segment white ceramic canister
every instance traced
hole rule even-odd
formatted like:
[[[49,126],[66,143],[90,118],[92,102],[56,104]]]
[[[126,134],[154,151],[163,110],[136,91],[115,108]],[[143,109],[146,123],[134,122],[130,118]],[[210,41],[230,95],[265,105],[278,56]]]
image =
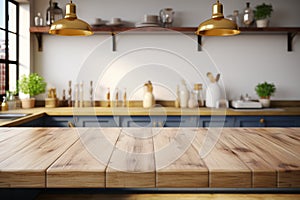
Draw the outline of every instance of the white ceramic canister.
[[[220,100],[221,96],[221,91],[219,86],[217,82],[213,83],[210,83],[207,88],[206,93],[206,107],[214,107],[212,108],[216,107],[216,102]]]

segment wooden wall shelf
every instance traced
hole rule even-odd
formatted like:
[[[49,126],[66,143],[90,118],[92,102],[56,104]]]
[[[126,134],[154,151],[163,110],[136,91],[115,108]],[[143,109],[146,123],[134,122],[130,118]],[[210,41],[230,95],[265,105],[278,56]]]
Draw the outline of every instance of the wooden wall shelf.
[[[115,35],[118,33],[127,31],[140,32],[165,32],[167,33],[171,31],[175,31],[187,34],[193,34],[197,31],[197,27],[173,27],[169,28],[153,27],[145,27],[141,28],[131,27],[112,27],[104,26],[102,27],[94,27],[92,28],[95,33],[109,33],[112,35],[113,47],[113,51],[117,50],[116,49],[115,40]],[[244,27],[240,27],[241,34],[269,34],[267,35],[276,34],[287,34],[287,50],[292,52],[292,42],[294,38],[300,31],[300,27],[272,27],[262,28],[252,27],[248,28]],[[48,34],[49,28],[48,26],[37,27],[33,26],[34,27],[30,27],[30,32],[35,34],[37,38],[38,42],[38,47],[39,51],[42,51],[42,34]],[[202,41],[202,36],[198,36],[198,50],[201,51]]]

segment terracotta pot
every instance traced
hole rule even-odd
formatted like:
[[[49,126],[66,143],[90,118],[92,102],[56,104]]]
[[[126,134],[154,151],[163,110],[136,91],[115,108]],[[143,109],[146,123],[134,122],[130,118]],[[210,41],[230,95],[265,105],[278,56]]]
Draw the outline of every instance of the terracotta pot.
[[[269,107],[270,107],[270,98],[261,98],[260,100],[259,98],[259,102],[263,105],[262,106],[266,108]]]
[[[22,104],[22,108],[26,109],[30,108],[34,108],[35,104],[35,98],[31,98],[27,99],[23,99],[21,100]]]

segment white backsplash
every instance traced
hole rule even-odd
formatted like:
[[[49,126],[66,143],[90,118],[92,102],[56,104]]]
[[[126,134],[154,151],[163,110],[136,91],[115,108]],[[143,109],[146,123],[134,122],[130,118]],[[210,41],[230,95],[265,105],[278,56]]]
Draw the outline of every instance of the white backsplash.
[[[116,36],[116,52],[112,52],[112,42],[109,34],[98,34],[88,37],[64,37],[47,35],[43,35],[43,52],[38,52],[35,37],[33,41],[34,49],[32,62],[35,71],[44,76],[49,86],[56,87],[60,97],[63,89],[67,89],[69,80],[76,82],[85,81],[85,99],[89,99],[88,92],[89,81],[93,80],[95,84],[95,99],[104,99],[108,87],[110,87],[113,95],[116,87],[122,91],[126,87],[129,99],[142,99],[143,91],[142,85],[150,79],[154,85],[154,94],[156,98],[166,100],[175,99],[176,85],[180,83],[181,79],[185,79],[190,87],[195,83],[203,83],[205,88],[207,83],[206,73],[210,71],[214,73],[221,73],[221,79],[220,83],[225,91],[228,99],[236,99],[242,94],[247,93],[254,98],[258,98],[253,89],[257,83],[264,81],[274,82],[277,87],[277,92],[273,98],[284,100],[300,100],[299,80],[300,68],[300,47],[299,34],[295,38],[293,44],[294,52],[287,52],[287,40],[286,35],[242,35],[230,37],[203,37],[203,51],[197,51],[197,39],[195,35],[186,35],[179,33],[122,33]],[[113,17],[121,17],[126,20],[134,22],[140,21],[144,14],[156,14],[162,7],[172,7],[175,11],[175,25],[182,26],[196,26],[202,21],[211,16],[211,6],[215,1],[205,1],[189,0],[185,1],[177,0],[154,1],[138,0],[115,1],[107,0],[90,0],[80,1],[73,1],[77,6],[78,16],[91,23],[97,16],[107,20]],[[283,1],[273,0],[266,3],[272,2],[275,11],[272,19],[273,26],[300,26],[300,13],[296,11],[300,6],[300,1],[294,0]],[[246,2],[224,0],[225,16],[235,9],[241,10]],[[33,5],[36,11],[45,11],[48,5],[48,0],[35,0]],[[64,8],[65,1],[58,1],[60,6]],[[262,1],[250,1],[253,6]]]

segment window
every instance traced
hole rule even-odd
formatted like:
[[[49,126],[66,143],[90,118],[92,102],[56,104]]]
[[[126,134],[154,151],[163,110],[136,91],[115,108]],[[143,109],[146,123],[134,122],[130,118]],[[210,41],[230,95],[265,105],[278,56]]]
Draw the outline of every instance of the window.
[[[0,0],[0,90],[1,102],[2,100],[2,96],[5,96],[6,91],[16,91],[17,87],[17,82],[19,74],[19,5],[16,1],[12,0]]]

